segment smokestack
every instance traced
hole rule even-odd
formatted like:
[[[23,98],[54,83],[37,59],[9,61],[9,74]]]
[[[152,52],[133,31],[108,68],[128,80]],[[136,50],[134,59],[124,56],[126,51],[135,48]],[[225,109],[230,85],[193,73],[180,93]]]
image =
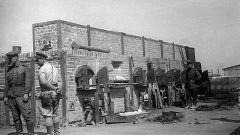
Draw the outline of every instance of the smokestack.
[[[12,49],[12,51],[14,51],[18,53],[19,54],[21,54],[21,46],[13,46]]]

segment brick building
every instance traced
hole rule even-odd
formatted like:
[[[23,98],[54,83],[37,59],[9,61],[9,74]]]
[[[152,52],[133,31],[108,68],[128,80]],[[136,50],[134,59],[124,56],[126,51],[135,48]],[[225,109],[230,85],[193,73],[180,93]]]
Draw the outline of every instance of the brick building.
[[[67,124],[70,122],[80,120],[83,118],[83,99],[87,97],[100,102],[95,102],[95,108],[99,107],[105,99],[104,96],[108,96],[110,101],[109,104],[110,107],[109,114],[115,114],[121,112],[137,110],[138,108],[138,89],[131,85],[120,85],[120,87],[112,86],[100,88],[100,85],[95,85],[97,81],[99,83],[113,82],[120,77],[128,81],[129,84],[133,82],[133,74],[135,70],[141,68],[146,74],[148,61],[152,62],[154,69],[163,69],[167,71],[174,68],[183,70],[182,59],[189,59],[195,61],[195,55],[194,48],[189,47],[166,42],[161,40],[156,40],[124,33],[105,30],[77,24],[61,20],[56,20],[54,21],[33,24],[33,53],[20,54],[20,60],[30,66],[32,70],[32,75],[33,81],[31,101],[33,106],[32,109],[36,123],[41,123],[41,116],[36,108],[37,104],[34,97],[34,90],[38,89],[39,86],[37,76],[38,68],[31,58],[36,51],[41,51],[50,57],[48,61],[58,68],[63,81],[63,95],[60,106],[61,118],[63,124]],[[12,124],[8,107],[3,105],[2,100],[0,100],[0,125]],[[5,60],[4,56],[1,56],[0,61],[0,72],[1,76],[0,81],[0,98],[2,98],[3,91],[5,83]],[[74,44],[87,49],[73,49]],[[91,86],[96,86],[97,88],[90,89]],[[106,91],[106,93],[101,95],[100,93]],[[118,66],[114,65],[118,62]],[[85,85],[90,87],[85,88]]]

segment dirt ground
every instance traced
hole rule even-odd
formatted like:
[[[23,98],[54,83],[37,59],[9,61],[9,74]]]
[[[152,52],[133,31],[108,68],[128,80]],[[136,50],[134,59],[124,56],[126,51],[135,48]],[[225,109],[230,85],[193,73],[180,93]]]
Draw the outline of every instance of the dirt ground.
[[[169,124],[163,124],[159,122],[155,122],[143,121],[141,118],[137,124],[129,123],[107,124],[103,124],[91,125],[84,127],[75,127],[69,126],[60,129],[62,135],[80,135],[78,134],[87,135],[158,135],[156,134],[163,135],[240,135],[240,115],[236,106],[230,110],[216,111],[198,111],[186,109],[175,107],[169,107],[162,110],[155,111],[156,114],[165,111],[175,111],[182,112],[185,116],[181,122],[177,122]],[[14,135],[14,128],[0,128],[0,135]],[[45,128],[37,128],[35,131],[40,135],[45,135]]]

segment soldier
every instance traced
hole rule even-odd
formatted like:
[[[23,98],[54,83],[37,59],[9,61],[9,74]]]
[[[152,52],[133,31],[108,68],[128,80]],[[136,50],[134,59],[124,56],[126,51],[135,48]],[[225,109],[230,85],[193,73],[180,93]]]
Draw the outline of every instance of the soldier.
[[[6,104],[8,104],[11,110],[13,118],[16,131],[20,135],[23,131],[22,123],[21,118],[21,113],[24,118],[26,122],[27,129],[29,134],[34,134],[34,126],[33,121],[31,117],[31,108],[29,98],[29,94],[31,91],[31,78],[29,68],[25,65],[21,64],[19,60],[18,53],[16,52],[11,51],[6,54],[6,55],[8,59],[8,67],[6,76],[6,80],[4,102]]]
[[[48,134],[51,135],[55,135],[60,134],[59,129],[59,119],[58,110],[60,97],[61,93],[62,83],[61,78],[58,74],[58,70],[51,64],[46,61],[47,57],[44,53],[36,52],[36,61],[40,68],[39,69],[39,73],[38,78],[39,76],[39,82],[41,90],[41,92],[36,92],[36,96],[40,99],[39,106],[40,111],[43,116],[45,120],[46,128]]]
[[[185,85],[187,93],[187,95],[188,93],[191,99],[191,105],[192,103],[191,109],[195,109],[197,104],[197,100],[198,88],[198,84],[197,86],[196,81],[200,80],[201,79],[201,75],[193,66],[193,62],[188,60],[185,62],[187,62],[186,77],[186,87]]]

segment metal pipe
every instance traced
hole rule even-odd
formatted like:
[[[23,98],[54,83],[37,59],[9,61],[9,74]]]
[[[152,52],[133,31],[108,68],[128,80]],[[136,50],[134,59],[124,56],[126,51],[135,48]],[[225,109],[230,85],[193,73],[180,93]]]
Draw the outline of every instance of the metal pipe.
[[[94,47],[88,46],[84,46],[78,45],[76,42],[72,42],[71,46],[73,50],[74,49],[84,49],[90,51],[96,51],[99,52],[108,53],[111,51],[108,49],[102,49]]]

